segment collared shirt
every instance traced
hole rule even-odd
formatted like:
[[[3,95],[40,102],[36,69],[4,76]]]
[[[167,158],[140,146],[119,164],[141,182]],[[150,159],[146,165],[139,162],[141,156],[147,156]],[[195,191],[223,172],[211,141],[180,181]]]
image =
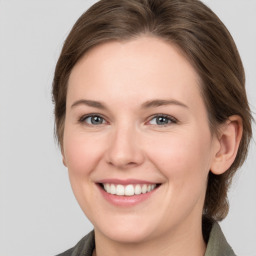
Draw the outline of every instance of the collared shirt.
[[[210,233],[209,242],[208,240],[205,256],[236,256],[234,252],[226,240],[226,239],[218,223],[216,222],[215,222],[212,227],[212,229]]]
[[[218,223],[215,222],[212,227],[206,249],[205,256],[236,256],[232,249],[227,242],[223,233]],[[95,248],[94,231],[92,231],[80,240],[76,246],[61,254],[57,255],[58,256],[92,256],[94,248]]]

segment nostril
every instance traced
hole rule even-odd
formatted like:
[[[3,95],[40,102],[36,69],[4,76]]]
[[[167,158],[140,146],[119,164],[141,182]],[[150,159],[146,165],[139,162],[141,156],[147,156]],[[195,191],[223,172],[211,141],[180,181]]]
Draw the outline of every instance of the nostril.
[[[126,159],[113,159],[106,162],[108,163],[108,164],[115,167],[119,169],[125,169],[138,166],[140,164],[135,162],[130,161],[126,161]]]

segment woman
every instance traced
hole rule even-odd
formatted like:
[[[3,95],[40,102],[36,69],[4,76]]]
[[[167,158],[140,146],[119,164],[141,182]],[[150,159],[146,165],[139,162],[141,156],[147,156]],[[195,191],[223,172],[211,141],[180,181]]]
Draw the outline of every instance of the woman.
[[[53,94],[55,106],[56,133],[62,150],[63,162],[68,169],[72,189],[81,208],[94,226],[94,231],[88,234],[73,248],[60,255],[199,255],[236,255],[226,241],[217,222],[225,218],[228,212],[227,191],[236,170],[244,161],[251,136],[251,115],[246,96],[243,67],[233,39],[223,24],[213,12],[198,0],[101,0],[79,18],[66,40],[56,67],[53,85]]]

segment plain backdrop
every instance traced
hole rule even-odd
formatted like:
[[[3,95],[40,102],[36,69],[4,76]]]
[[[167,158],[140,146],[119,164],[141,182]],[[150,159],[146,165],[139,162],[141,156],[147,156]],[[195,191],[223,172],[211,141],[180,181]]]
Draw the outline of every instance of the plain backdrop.
[[[53,134],[54,126],[53,107],[51,99],[51,86],[54,68],[64,40],[77,18],[91,5],[97,1],[78,0],[0,0],[0,256],[38,256],[55,255],[71,247],[93,227],[81,211],[72,193],[68,179],[67,170],[63,167],[60,153]],[[234,182],[229,194],[230,202],[230,212],[226,220],[220,223],[228,240],[238,255],[247,256],[256,256],[256,145],[255,140],[251,145],[250,153],[246,162],[235,177]],[[203,1],[213,9],[226,25],[235,39],[246,70],[248,98],[252,109],[256,113],[256,0],[207,0]]]

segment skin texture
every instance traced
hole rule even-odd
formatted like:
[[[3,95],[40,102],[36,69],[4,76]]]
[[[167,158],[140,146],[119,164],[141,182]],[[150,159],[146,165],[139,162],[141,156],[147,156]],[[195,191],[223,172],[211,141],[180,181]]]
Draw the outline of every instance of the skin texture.
[[[241,119],[234,117],[222,127],[219,137],[210,132],[207,116],[207,111],[200,93],[200,80],[195,70],[175,46],[153,37],[143,36],[126,42],[110,42],[97,46],[91,50],[76,64],[71,73],[68,86],[63,148],[63,162],[68,168],[71,185],[79,205],[95,227],[96,251],[98,256],[115,255],[204,255],[205,248],[201,228],[201,219],[208,174],[210,170],[219,174],[223,173],[234,160],[241,135]],[[114,205],[105,200],[96,184],[103,179],[137,179],[162,185],[146,200],[131,207],[122,207]],[[171,119],[164,125],[157,124],[155,116],[158,114],[168,115]],[[103,118],[101,124],[92,124],[90,117],[84,118],[84,115],[96,114]],[[103,103],[104,109],[97,104],[93,106],[79,102],[83,99]],[[145,106],[148,101],[157,100],[173,101],[167,104],[153,104]]]

